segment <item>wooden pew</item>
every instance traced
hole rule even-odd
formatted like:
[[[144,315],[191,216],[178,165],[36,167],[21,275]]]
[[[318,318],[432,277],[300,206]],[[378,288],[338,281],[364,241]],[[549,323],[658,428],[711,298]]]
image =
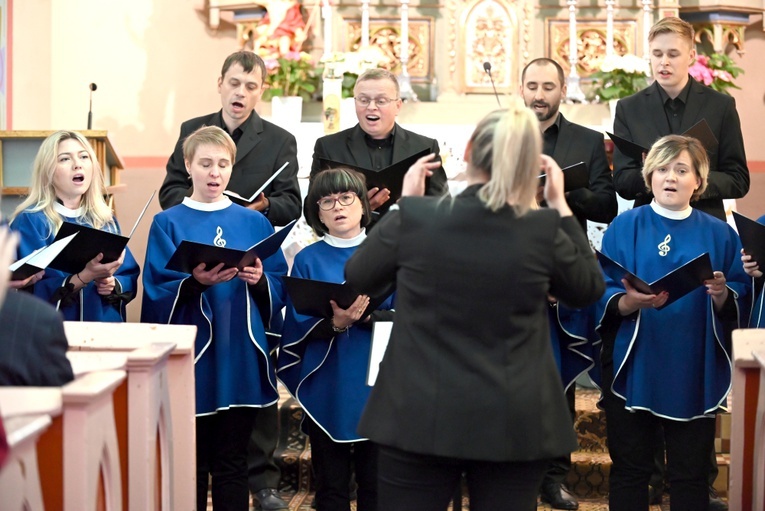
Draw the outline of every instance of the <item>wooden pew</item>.
[[[173,453],[171,407],[168,389],[167,360],[175,345],[171,343],[158,343],[148,345],[129,352],[69,351],[67,355],[71,363],[76,376],[89,372],[112,369],[123,369],[127,371],[127,386],[126,399],[115,399],[115,413],[119,432],[123,432],[124,436],[118,435],[121,462],[124,508],[137,511],[173,510],[172,466],[170,462]],[[106,330],[114,330],[115,324]]]
[[[174,342],[175,347],[170,353],[167,362],[167,388],[171,405],[168,423],[172,423],[172,446],[168,467],[160,466],[160,472],[172,478],[173,508],[161,507],[175,511],[192,511],[196,509],[196,454],[195,419],[194,352],[196,327],[183,325],[165,325],[129,323],[114,325],[91,322],[64,322],[70,351],[115,352],[130,352],[151,344]],[[133,508],[131,502],[131,509],[152,510],[151,506]],[[158,502],[158,498],[149,494],[149,501]]]
[[[762,471],[755,480],[755,454],[765,432],[762,428],[762,420],[759,416],[765,409],[765,397],[762,396],[765,386],[761,384],[763,376],[762,370],[753,353],[765,350],[765,329],[740,329],[733,332],[732,416],[731,423],[731,455],[729,507],[731,511],[760,511],[765,508],[756,505],[755,493],[763,487],[764,481]],[[758,411],[758,400],[762,408]]]
[[[9,421],[42,414],[52,417],[49,427],[39,436],[37,444],[37,457],[44,509],[48,511],[94,511],[98,510],[119,511],[123,509],[121,471],[113,401],[115,391],[126,379],[125,371],[102,371],[90,373],[60,388],[14,387],[0,387],[0,408]]]
[[[37,458],[37,442],[40,436],[51,424],[52,420],[49,415],[31,415],[4,419],[4,424],[10,451],[5,465],[0,470],[0,510],[7,511],[43,511],[44,507]]]
[[[755,430],[755,441],[753,459],[753,485],[754,489],[753,502],[753,509],[761,510],[765,510],[765,384],[761,384],[765,381],[765,348],[752,353],[755,359],[759,365],[760,381]]]

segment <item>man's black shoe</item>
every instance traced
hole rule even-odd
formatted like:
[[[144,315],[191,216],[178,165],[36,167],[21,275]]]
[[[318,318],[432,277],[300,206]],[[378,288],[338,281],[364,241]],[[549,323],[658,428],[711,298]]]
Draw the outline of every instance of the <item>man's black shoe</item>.
[[[649,484],[649,505],[661,505],[663,498],[663,491]]]
[[[709,491],[709,502],[708,511],[728,511],[728,507],[727,503],[720,499],[715,489],[710,486]]]
[[[542,502],[550,504],[553,509],[572,510],[578,509],[579,505],[576,498],[564,485],[555,483],[553,484],[548,484],[543,486],[541,493],[541,498]]]
[[[254,509],[261,511],[274,511],[278,510],[289,509],[288,503],[281,499],[280,495],[277,489],[271,488],[266,488],[256,492],[254,496],[258,504]]]

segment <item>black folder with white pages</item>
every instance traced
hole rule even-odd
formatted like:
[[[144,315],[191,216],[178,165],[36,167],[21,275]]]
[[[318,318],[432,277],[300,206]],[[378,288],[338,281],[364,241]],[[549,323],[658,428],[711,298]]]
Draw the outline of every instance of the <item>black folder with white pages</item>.
[[[329,300],[333,300],[342,308],[347,310],[361,293],[359,293],[346,284],[328,282],[289,276],[284,276],[283,280],[293,306],[298,313],[310,316],[326,318],[331,318],[334,314]],[[361,316],[365,317],[378,308],[387,296],[371,298],[369,304]]]
[[[12,273],[11,280],[23,280],[47,268],[61,253],[78,233],[74,233],[51,244],[36,250],[11,265],[10,269]]]
[[[607,256],[596,250],[597,256],[603,271],[612,279],[618,282],[625,278],[635,289],[644,294],[657,294],[665,291],[669,293],[669,297],[663,306],[656,309],[660,309],[665,307],[703,285],[705,280],[714,279],[714,275],[709,254],[705,252],[649,284]]]
[[[698,139],[709,154],[717,153],[719,143],[706,120],[703,118],[685,131],[682,135]],[[615,146],[624,154],[638,161],[643,161],[643,153],[648,153],[649,149],[631,141],[608,132],[605,132],[613,142]]]
[[[56,235],[54,242],[68,237],[75,233],[79,235],[66,246],[59,255],[50,263],[49,267],[67,273],[74,274],[80,272],[86,265],[90,261],[100,253],[104,254],[101,263],[108,263],[118,260],[142,219],[149,205],[156,194],[155,190],[144,206],[128,236],[112,232],[105,231],[70,222],[64,222]]]
[[[751,256],[753,260],[757,262],[761,270],[765,268],[765,226],[734,211],[733,215],[741,242],[745,253]]]
[[[241,269],[247,266],[251,266],[257,258],[264,260],[276,253],[298,220],[294,220],[285,226],[246,250],[240,250],[195,242],[187,240],[182,241],[166,265],[166,269],[191,274],[199,264],[204,263],[206,271],[223,262],[223,269],[234,267]]]
[[[289,164],[289,162],[285,162],[282,166],[269,177],[262,186],[255,191],[249,198],[243,196],[238,193],[231,190],[224,190],[223,194],[227,195],[234,198],[238,199],[244,202],[251,203],[254,201]]]

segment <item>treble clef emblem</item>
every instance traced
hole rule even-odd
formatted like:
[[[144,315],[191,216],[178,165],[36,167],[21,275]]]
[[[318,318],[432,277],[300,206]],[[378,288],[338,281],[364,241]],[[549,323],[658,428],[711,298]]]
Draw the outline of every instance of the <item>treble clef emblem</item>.
[[[671,249],[669,246],[669,242],[671,241],[671,236],[669,233],[665,238],[663,242],[658,245],[659,253],[660,256],[666,256]]]
[[[219,247],[225,247],[226,245],[226,241],[223,237],[223,230],[219,225],[216,230],[217,234],[214,239],[214,244]]]

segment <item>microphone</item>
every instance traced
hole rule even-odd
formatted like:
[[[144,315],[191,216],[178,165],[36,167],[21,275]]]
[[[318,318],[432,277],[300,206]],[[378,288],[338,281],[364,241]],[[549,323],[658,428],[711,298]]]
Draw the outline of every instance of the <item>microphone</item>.
[[[491,83],[497,102],[501,109],[501,104],[499,98],[493,79],[491,72],[492,67],[490,62],[487,61],[483,63],[483,67],[485,71],[488,75],[490,79]]]
[[[90,94],[89,103],[89,107],[87,123],[87,129],[90,130],[92,129],[92,103],[93,91],[97,90],[97,85],[94,83],[90,83],[89,86]]]

